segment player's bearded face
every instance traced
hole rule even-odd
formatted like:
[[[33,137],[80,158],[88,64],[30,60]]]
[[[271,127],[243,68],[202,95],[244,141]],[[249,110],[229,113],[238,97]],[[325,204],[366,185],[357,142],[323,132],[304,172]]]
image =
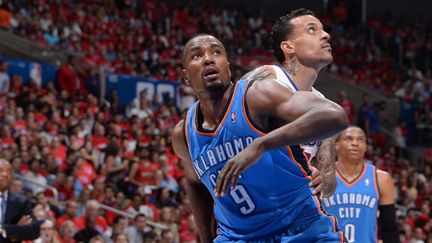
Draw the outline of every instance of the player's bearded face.
[[[293,39],[295,47],[295,53],[298,59],[303,65],[315,67],[319,69],[331,63],[333,59],[332,55],[332,51],[330,41],[330,35],[326,32],[323,29],[322,23],[315,17],[310,15],[304,15],[306,16],[301,16],[292,20],[292,22],[295,26],[293,32]]]
[[[203,92],[215,94],[225,91],[230,84],[231,74],[229,68],[229,63],[223,45],[218,40],[213,37],[207,36],[199,37],[193,40],[190,44],[186,46],[186,52],[185,57],[187,65],[185,71],[185,80],[191,84],[195,91],[199,93]]]

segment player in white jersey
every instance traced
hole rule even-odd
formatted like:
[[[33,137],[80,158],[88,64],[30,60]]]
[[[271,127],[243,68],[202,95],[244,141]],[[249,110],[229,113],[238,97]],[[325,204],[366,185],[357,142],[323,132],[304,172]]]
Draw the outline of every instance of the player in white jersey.
[[[310,57],[319,55],[322,60],[328,59],[330,63],[332,59],[330,40],[330,35],[323,30],[322,24],[315,16],[313,12],[305,9],[298,9],[287,15],[280,17],[278,21],[273,25],[271,36],[271,45],[275,56],[279,63],[278,65],[266,65],[259,67],[244,75],[241,79],[256,80],[271,78],[294,91],[310,91],[321,97],[325,97],[320,92],[313,88],[318,73],[309,66]],[[334,163],[336,155],[334,148],[334,139],[330,138],[325,140],[306,144],[299,145],[300,150],[297,154],[297,160],[306,160],[309,165],[316,165],[319,169],[324,178],[323,196],[326,197],[332,195],[336,187],[336,181]],[[323,55],[323,49],[328,51],[328,55]],[[325,66],[314,67],[319,70]],[[317,160],[313,160],[316,156]]]

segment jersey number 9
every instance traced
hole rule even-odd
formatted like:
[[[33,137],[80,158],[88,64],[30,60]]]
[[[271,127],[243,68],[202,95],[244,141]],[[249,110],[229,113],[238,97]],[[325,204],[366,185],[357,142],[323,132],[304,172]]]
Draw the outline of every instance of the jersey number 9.
[[[254,203],[248,194],[245,188],[241,185],[237,185],[235,188],[230,191],[230,194],[236,204],[240,205],[240,211],[243,215],[247,215],[253,212],[255,208],[255,204]]]

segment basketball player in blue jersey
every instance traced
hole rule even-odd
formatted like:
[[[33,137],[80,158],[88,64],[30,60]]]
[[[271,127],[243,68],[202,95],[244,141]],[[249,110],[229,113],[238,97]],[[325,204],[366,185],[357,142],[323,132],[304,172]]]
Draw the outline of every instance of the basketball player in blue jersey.
[[[183,52],[184,81],[191,86],[199,101],[191,106],[185,118],[173,130],[173,146],[176,153],[185,163],[187,190],[202,243],[203,242],[343,242],[343,233],[339,231],[334,217],[327,216],[321,209],[319,200],[308,185],[311,180],[307,173],[307,164],[296,161],[289,146],[324,139],[335,134],[347,127],[348,121],[344,110],[335,103],[308,92],[293,92],[271,79],[254,82],[243,80],[231,82],[231,74],[225,48],[219,40],[209,35],[199,35],[188,41]],[[227,164],[244,165],[243,170],[231,171],[239,180],[229,184],[234,186],[222,190],[216,188],[220,171]],[[315,69],[321,68],[332,57],[328,50],[318,46]],[[211,222],[213,215],[217,220],[217,237],[213,239]]]
[[[371,164],[364,163],[364,155],[367,149],[367,139],[364,132],[360,127],[352,126],[340,133],[336,140],[336,149],[339,153],[336,165],[337,188],[335,192],[331,197],[323,199],[323,204],[326,210],[338,218],[338,222],[348,242],[371,243],[378,242],[378,223],[377,219],[379,210],[379,220],[381,224],[381,237],[384,243],[395,243],[399,242],[394,203],[394,187],[392,178],[387,172],[377,169]]]
[[[321,97],[325,97],[320,92],[313,88],[319,70],[322,66],[330,63],[332,59],[331,55],[330,36],[323,29],[322,23],[317,19],[312,11],[303,8],[295,10],[288,14],[279,18],[277,22],[273,25],[270,40],[274,55],[278,62],[278,65],[264,65],[253,70],[245,75],[241,79],[251,80],[272,79],[287,87],[293,91],[309,91]],[[318,167],[324,179],[322,196],[325,197],[332,195],[336,187],[335,169],[334,165],[336,154],[334,147],[334,138],[329,138],[322,141],[316,141],[305,144],[290,146],[293,153],[297,160]],[[320,65],[318,68],[313,65]]]

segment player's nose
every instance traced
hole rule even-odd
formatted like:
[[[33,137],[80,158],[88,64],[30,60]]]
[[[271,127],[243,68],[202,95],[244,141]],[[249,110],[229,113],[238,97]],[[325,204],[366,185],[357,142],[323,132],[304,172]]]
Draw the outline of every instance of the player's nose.
[[[354,140],[351,142],[351,146],[353,146],[357,147],[358,146],[358,142]]]
[[[330,34],[327,32],[323,30],[322,31],[322,40],[327,40],[325,41],[330,42],[331,38]]]
[[[204,62],[206,65],[213,64],[214,62],[214,56],[210,54],[212,53],[210,52],[205,52],[204,57],[203,55],[204,61]]]

